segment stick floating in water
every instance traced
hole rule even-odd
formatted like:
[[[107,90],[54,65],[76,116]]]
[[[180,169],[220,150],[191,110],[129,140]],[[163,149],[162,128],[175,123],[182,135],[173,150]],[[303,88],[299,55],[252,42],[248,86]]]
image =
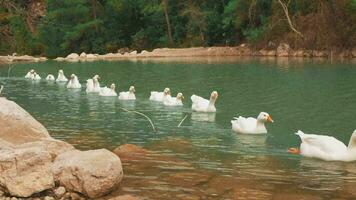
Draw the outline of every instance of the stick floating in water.
[[[145,117],[150,123],[152,127],[152,129],[156,132],[157,132],[155,127],[151,119],[146,115],[140,112],[136,111],[132,111],[121,107],[120,109],[121,109],[127,112],[132,112],[140,115]]]
[[[178,125],[177,127],[179,128],[184,121],[188,116],[189,115],[185,115],[185,116]]]
[[[0,96],[4,87],[2,84],[0,87]]]

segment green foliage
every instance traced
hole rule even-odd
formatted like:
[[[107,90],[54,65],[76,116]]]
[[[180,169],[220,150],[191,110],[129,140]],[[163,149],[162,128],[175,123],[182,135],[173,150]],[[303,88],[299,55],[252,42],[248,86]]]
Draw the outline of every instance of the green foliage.
[[[32,51],[31,51],[34,41],[31,34],[27,28],[23,20],[20,16],[14,16],[9,19],[10,23],[11,30],[13,34],[14,38],[14,51],[19,53],[22,54],[32,54]]]
[[[326,1],[310,0],[282,0],[287,5],[291,21],[299,31],[307,36],[303,39],[295,37],[295,33],[291,30],[281,6],[277,0],[135,0],[46,0],[47,13],[35,26],[35,31],[29,24],[29,1],[13,0],[10,6],[3,2],[0,8],[0,50],[1,54],[16,52],[20,54],[43,54],[49,57],[64,56],[72,52],[101,53],[115,52],[121,48],[129,48],[139,50],[170,46],[175,47],[235,45],[245,42],[263,45],[270,41],[277,43],[283,40],[295,45],[324,49],[336,46],[343,48],[350,48],[355,46],[356,36],[356,0],[330,0]]]
[[[105,52],[104,43],[101,37],[103,21],[100,19],[96,19],[93,17],[94,7],[93,5],[84,0],[64,0],[60,1],[52,0],[47,1],[48,12],[42,24],[39,29],[40,35],[40,41],[45,44],[46,47],[45,52],[47,56],[52,57],[60,55],[63,56],[73,52],[79,53],[84,51],[88,53],[90,52],[101,53]]]

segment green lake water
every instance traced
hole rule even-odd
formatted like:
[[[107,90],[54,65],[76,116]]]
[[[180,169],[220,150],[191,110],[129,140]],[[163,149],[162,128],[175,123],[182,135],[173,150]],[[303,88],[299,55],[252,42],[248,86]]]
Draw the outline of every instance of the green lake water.
[[[23,63],[0,66],[0,81],[5,87],[2,95],[18,103],[46,127],[54,138],[66,141],[81,149],[107,148],[111,150],[123,144],[129,143],[138,145],[166,158],[162,161],[155,156],[145,163],[137,161],[124,162],[125,178],[117,193],[138,195],[148,199],[321,199],[329,198],[356,199],[356,163],[327,162],[306,158],[286,153],[287,148],[299,146],[301,140],[293,133],[300,129],[307,133],[332,135],[347,144],[352,132],[356,127],[356,64],[350,61],[263,59],[222,58],[218,59],[182,59],[171,60],[164,59],[152,60],[110,61],[70,63],[49,61],[42,63]],[[59,69],[63,69],[67,77],[72,73],[76,74],[84,87],[87,79],[99,73],[101,86],[115,83],[118,91],[127,91],[130,85],[136,86],[136,102],[122,102],[115,97],[103,97],[85,93],[85,87],[81,90],[68,90],[64,84],[52,83],[43,80],[49,72],[56,76]],[[238,135],[231,130],[231,119],[238,115],[255,117],[262,111],[268,112],[274,118],[274,123],[267,124],[268,134],[261,136]],[[190,95],[195,94],[208,98],[212,90],[218,91],[219,97],[216,103],[217,114],[199,114],[191,111]],[[151,91],[161,91],[168,86],[174,95],[178,92],[182,92],[185,98],[183,107],[171,108],[148,100]],[[43,79],[39,83],[22,78],[31,68],[35,69]],[[139,115],[123,111],[121,108],[142,112],[151,118],[158,131],[154,132],[146,119]],[[187,114],[187,118],[179,129],[177,125]]]

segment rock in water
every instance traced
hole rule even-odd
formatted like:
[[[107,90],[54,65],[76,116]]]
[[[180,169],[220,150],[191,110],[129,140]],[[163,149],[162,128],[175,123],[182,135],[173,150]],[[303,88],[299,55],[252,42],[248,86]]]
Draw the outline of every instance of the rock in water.
[[[59,155],[55,160],[52,169],[57,181],[68,190],[76,191],[91,198],[95,198],[106,194],[112,191],[120,182],[123,176],[123,172],[120,159],[113,153],[105,149],[98,149],[100,150],[80,151],[77,150],[73,151],[69,151]]]
[[[0,138],[4,140],[13,144],[22,144],[28,142],[38,141],[40,139],[47,139],[51,138],[48,132],[44,126],[37,121],[27,112],[22,108],[12,101],[10,101],[5,98],[1,97],[0,100],[0,125],[1,129],[0,134]]]
[[[120,195],[122,196],[112,197],[114,198],[110,198],[107,200],[138,200],[140,199],[130,195]]]

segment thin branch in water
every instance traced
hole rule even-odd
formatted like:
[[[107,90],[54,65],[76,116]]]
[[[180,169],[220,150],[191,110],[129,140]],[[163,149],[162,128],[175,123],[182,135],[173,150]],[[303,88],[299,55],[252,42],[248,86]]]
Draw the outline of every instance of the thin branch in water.
[[[179,128],[184,121],[188,116],[189,115],[185,115],[185,116],[178,125],[177,127]]]
[[[0,87],[0,96],[2,92],[4,87],[2,84]]]
[[[121,107],[119,108],[127,112],[131,112],[135,113],[144,117],[149,121],[151,125],[153,130],[156,132],[157,132],[152,120],[146,115],[142,113],[137,111],[132,111]]]
[[[11,64],[9,65],[8,74],[8,79],[10,77],[10,73],[12,69],[13,66]]]

